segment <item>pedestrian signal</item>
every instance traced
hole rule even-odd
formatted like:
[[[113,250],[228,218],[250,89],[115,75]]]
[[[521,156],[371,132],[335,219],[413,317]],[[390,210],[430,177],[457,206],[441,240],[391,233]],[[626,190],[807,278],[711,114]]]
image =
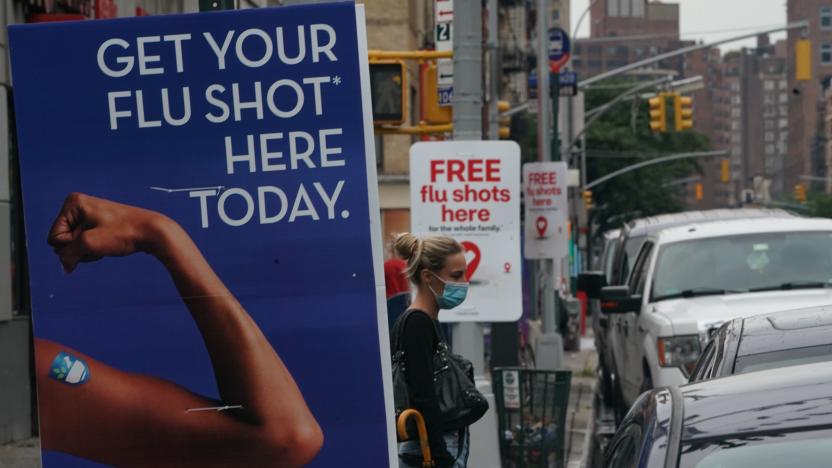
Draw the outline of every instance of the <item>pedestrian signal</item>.
[[[370,60],[370,77],[373,119],[374,124],[400,125],[407,119],[408,111],[408,93],[406,69],[404,61],[399,60]]]

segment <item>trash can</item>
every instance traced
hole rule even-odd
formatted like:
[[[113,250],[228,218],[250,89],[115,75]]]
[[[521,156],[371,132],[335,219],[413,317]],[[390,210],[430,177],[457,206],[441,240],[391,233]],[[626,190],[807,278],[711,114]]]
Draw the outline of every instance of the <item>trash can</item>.
[[[493,369],[495,396],[497,407],[501,456],[503,468],[548,467],[564,468],[565,463],[565,449],[566,414],[568,405],[571,379],[571,371],[558,371],[503,367]]]

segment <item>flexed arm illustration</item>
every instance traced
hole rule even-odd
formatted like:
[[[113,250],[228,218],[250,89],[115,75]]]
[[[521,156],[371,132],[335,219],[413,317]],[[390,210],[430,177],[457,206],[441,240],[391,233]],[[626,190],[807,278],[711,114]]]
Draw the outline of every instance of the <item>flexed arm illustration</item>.
[[[48,242],[53,246],[66,272],[72,272],[80,263],[144,252],[158,259],[167,269],[204,340],[212,362],[221,402],[208,399],[160,378],[121,371],[59,343],[36,339],[36,365],[43,447],[118,466],[301,466],[315,458],[323,443],[323,434],[289,371],[252,318],[220,280],[186,232],[176,222],[159,213],[78,193],[68,196],[49,233]],[[91,378],[78,384],[48,376],[60,352],[82,361]],[[186,411],[192,408],[232,406],[224,411]]]

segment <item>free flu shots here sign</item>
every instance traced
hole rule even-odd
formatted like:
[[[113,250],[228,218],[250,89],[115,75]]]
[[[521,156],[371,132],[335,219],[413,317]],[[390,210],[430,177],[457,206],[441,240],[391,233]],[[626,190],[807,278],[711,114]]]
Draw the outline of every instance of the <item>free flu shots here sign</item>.
[[[468,265],[466,275],[470,283],[468,296],[462,305],[452,310],[440,312],[440,320],[451,322],[472,321],[485,322],[518,320],[522,313],[520,237],[520,148],[515,142],[485,141],[448,141],[444,142],[420,142],[413,145],[410,152],[411,216],[412,230],[423,235],[447,235],[459,241],[463,247]]]

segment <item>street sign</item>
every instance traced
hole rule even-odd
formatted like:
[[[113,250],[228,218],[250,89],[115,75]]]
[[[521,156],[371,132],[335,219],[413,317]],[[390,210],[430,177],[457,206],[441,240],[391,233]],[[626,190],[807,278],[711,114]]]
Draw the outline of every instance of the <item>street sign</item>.
[[[468,266],[466,275],[471,283],[466,301],[456,309],[440,311],[440,320],[448,322],[474,321],[479,322],[516,321],[522,314],[520,234],[520,147],[513,141],[444,141],[440,142],[420,142],[413,145],[410,152],[411,230],[421,235],[446,235],[457,239],[464,248]]]
[[[564,162],[535,162],[523,164],[523,183],[525,215],[524,238],[524,254],[526,259],[552,259],[559,260],[568,255],[568,241],[569,235],[567,226],[568,220],[568,165]]]
[[[440,23],[453,22],[454,8],[453,0],[435,0],[435,23]]]
[[[435,46],[437,51],[453,51],[453,0],[435,0]],[[453,93],[453,78],[454,72],[453,59],[437,59],[437,83],[439,103],[440,106],[451,106]]]
[[[9,26],[25,220],[38,395],[44,466],[340,466],[360,453],[360,466],[397,465],[379,214],[364,12],[364,6],[341,2],[244,11]],[[293,44],[292,52],[280,53],[281,33]],[[299,429],[275,433],[267,428]]]
[[[572,71],[558,73],[559,81],[559,89],[561,97],[574,97],[578,91],[578,80],[577,73]]]
[[[562,28],[552,28],[549,32],[549,52],[550,68],[553,72],[557,72],[560,67],[568,61],[571,50],[571,43],[568,35]]]

